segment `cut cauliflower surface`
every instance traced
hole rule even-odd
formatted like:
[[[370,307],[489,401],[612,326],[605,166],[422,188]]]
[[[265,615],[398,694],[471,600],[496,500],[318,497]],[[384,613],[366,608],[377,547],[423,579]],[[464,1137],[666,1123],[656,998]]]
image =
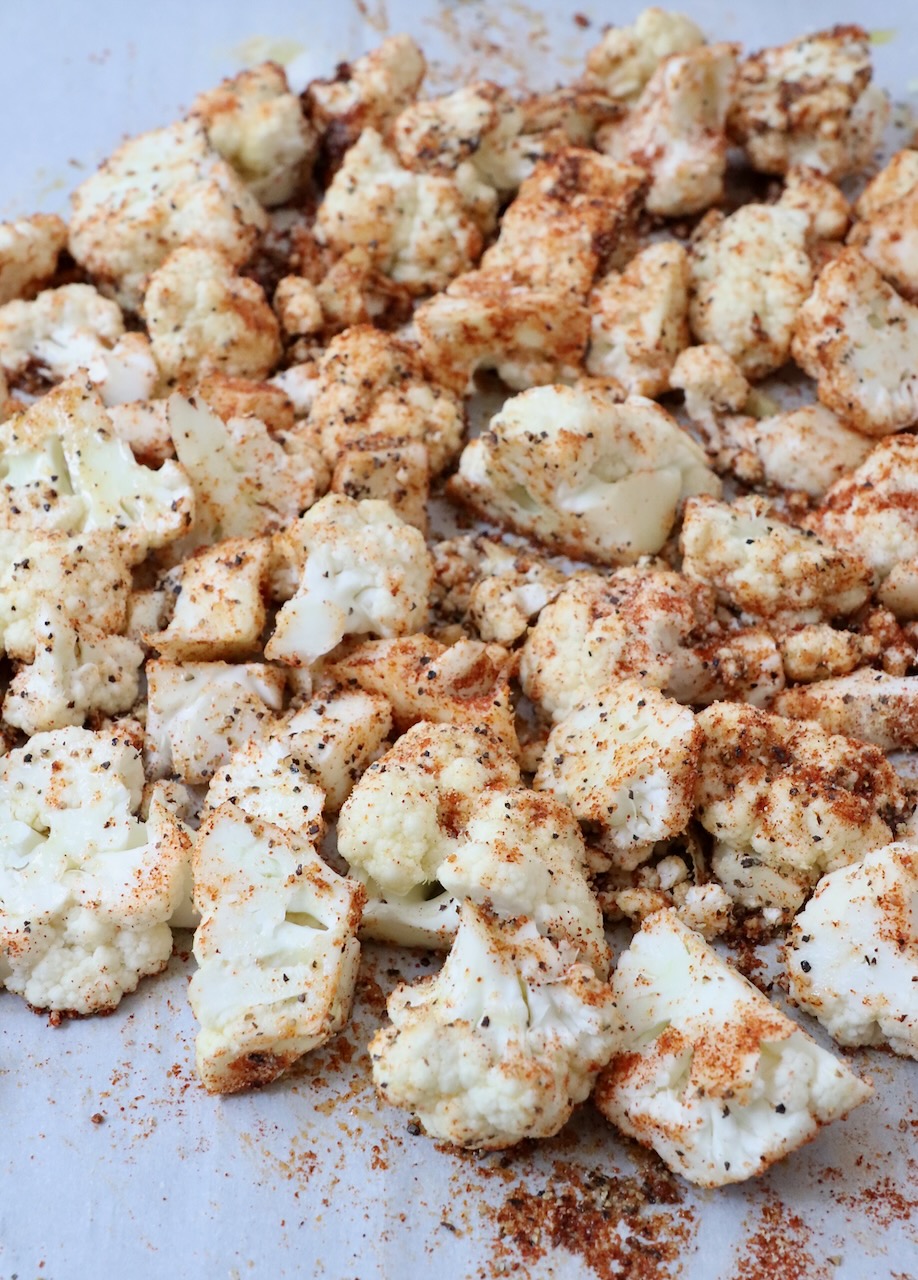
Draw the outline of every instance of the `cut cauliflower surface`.
[[[519,767],[503,746],[483,729],[420,722],[403,734],[389,751],[366,770],[342,808],[338,828],[338,849],[358,878],[370,884],[375,896],[403,898],[435,883],[438,868],[457,847],[460,832],[477,811],[485,791],[520,787]]]
[[[866,187],[855,206],[858,218],[848,238],[848,243],[856,246],[867,260],[871,262],[898,291],[914,301],[918,298],[918,150],[902,150],[895,154],[887,165]]]
[[[769,619],[785,624],[817,622],[852,613],[869,599],[873,574],[863,560],[819,539],[812,531],[799,529],[774,518],[765,499],[751,496],[726,504],[706,497],[688,500],[680,541],[683,554],[683,571],[689,578],[714,588],[720,600],[754,619]]]
[[[316,132],[305,117],[298,97],[290,91],[284,69],[274,62],[266,62],[224,80],[216,88],[198,95],[193,102],[191,114],[203,122],[211,145],[231,166],[260,203],[269,207],[287,202],[296,195],[307,177],[317,144]]]
[[[918,931],[916,927],[916,903],[918,899],[918,847],[910,843],[898,843],[868,852],[860,863],[837,870],[823,878],[809,902],[793,923],[785,954],[790,997],[799,1007],[816,1017],[838,1043],[845,1045],[887,1045],[899,1054],[918,1059]]]
[[[374,634],[383,637],[405,635],[425,628],[432,575],[432,561],[421,533],[398,518],[387,503],[374,501],[357,502],[340,494],[328,494],[300,519],[297,532],[306,551],[306,563],[297,593],[281,608],[265,655],[270,659],[307,667],[337,646],[346,635]]]
[[[200,247],[180,247],[173,251],[150,275],[143,298],[143,315],[149,330],[153,354],[163,377],[172,382],[187,382],[217,370],[233,376],[257,379],[267,377],[282,354],[278,323],[259,283],[238,274],[231,260],[220,252]]]
[[[677,357],[669,375],[670,388],[684,391],[685,410],[694,425],[698,427],[713,449],[719,444],[721,417],[728,412],[736,413],[744,408],[752,388],[736,363],[720,345],[713,343],[687,347]]]
[[[209,145],[202,123],[190,119],[131,139],[118,148],[73,194],[68,248],[75,259],[127,309],[138,310],[146,277],[179,245],[202,245],[225,254],[236,266],[248,260],[260,232],[268,228],[267,214],[229,165]]]
[[[726,123],[739,50],[737,45],[722,43],[673,54],[661,60],[623,121],[611,123],[598,130],[599,147],[615,160],[641,166],[649,173],[650,183],[646,198],[647,211],[660,216],[680,216],[698,213],[721,199],[727,152]]]
[[[630,26],[613,26],[604,32],[601,41],[587,53],[585,83],[599,87],[613,99],[627,103],[635,103],[662,60],[674,54],[686,53],[705,44],[705,38],[699,27],[686,15],[653,6],[642,11]]]
[[[270,382],[232,376],[215,371],[198,381],[195,393],[225,422],[238,417],[260,419],[273,434],[283,436],[295,430],[296,420],[293,403],[280,387]]]
[[[611,985],[622,1025],[611,1061],[598,1080],[594,1100],[600,1111],[626,1134],[654,1150],[670,1168],[700,1187],[719,1187],[762,1174],[770,1165],[815,1137],[822,1125],[841,1117],[871,1096],[871,1087],[776,1008],[755,987],[724,962],[703,939],[668,909],[648,917],[620,960]]]
[[[14,300],[0,307],[0,367],[11,381],[30,371],[35,371],[49,381],[59,381],[84,368],[93,373],[96,369],[105,370],[104,356],[124,334],[124,323],[120,307],[88,284],[71,284],[42,292],[32,301]]]
[[[726,416],[720,420],[721,435],[719,456],[745,483],[764,484],[788,491],[803,492],[813,498],[821,498],[837,482],[861,465],[870,451],[870,440],[845,425],[833,411],[819,403],[759,418],[744,416]]]
[[[683,833],[692,815],[702,734],[691,711],[637,680],[626,680],[599,691],[573,708],[552,730],[533,783],[537,789],[550,792],[568,805],[617,866],[629,870],[650,858],[655,844]]]
[[[590,966],[574,961],[567,950],[540,936],[533,921],[521,920],[500,924],[468,901],[462,908],[456,940],[439,974],[411,985],[401,984],[389,998],[388,1010],[392,1026],[377,1032],[370,1044],[374,1080],[382,1099],[415,1113],[428,1135],[464,1147],[500,1149],[527,1138],[550,1137],[566,1123],[576,1104],[588,1096],[597,1073],[609,1057],[618,1023],[608,985],[598,979]]]
[[[417,351],[408,344],[366,325],[354,326],[331,341],[320,362],[310,418],[327,457],[333,460],[344,450],[367,436],[420,441],[427,447],[431,474],[439,473],[458,453],[464,428],[463,410],[458,396],[427,377]]]
[[[192,1009],[201,1026],[196,1043],[197,1070],[206,1089],[212,1093],[232,1093],[276,1079],[306,1053],[326,1041],[344,1026],[350,1013],[360,954],[357,932],[363,896],[362,888],[338,875],[321,860],[310,841],[230,805],[225,803],[204,822],[194,845],[195,904],[202,916],[193,941],[198,968],[188,988]]]
[[[385,697],[354,689],[324,688],[304,704],[290,712],[273,732],[285,741],[289,740],[289,749],[295,754],[301,775],[325,793],[325,810],[331,813],[337,812],[369,765],[381,752],[392,727],[392,711]]]
[[[769,630],[764,627],[748,627],[733,631],[715,631],[714,638],[703,640],[677,650],[673,656],[673,667],[665,689],[670,696],[685,704],[705,705],[722,700],[742,701],[754,706],[769,706],[774,696],[785,686],[785,674],[781,650]]]
[[[697,818],[715,839],[712,870],[729,895],[744,908],[761,911],[765,920],[774,923],[793,916],[823,873],[859,860],[867,850],[888,843],[905,805],[905,795],[895,772],[878,748],[820,727],[734,703],[717,703],[697,716],[704,735],[696,794]]]
[[[918,677],[890,675],[872,668],[865,668],[840,677],[786,690],[776,699],[775,710],[782,715],[796,719],[817,721],[829,733],[844,734],[873,744],[885,751],[918,749]]]
[[[331,80],[314,80],[307,88],[305,96],[313,120],[325,133],[326,148],[333,160],[356,141],[365,128],[371,127],[385,134],[398,115],[414,101],[426,73],[426,63],[423,53],[413,38],[405,34],[397,34],[386,39],[375,49],[351,62],[339,64],[335,78]]]
[[[358,501],[368,500],[387,501],[397,516],[423,533],[427,530],[427,507],[430,479],[429,457],[427,447],[421,440],[383,436],[367,437],[353,447],[344,449],[337,459],[330,486],[331,490]]]
[[[37,214],[10,222],[0,223],[0,306],[16,299],[29,298],[54,275],[59,255],[67,242],[67,226],[59,216],[51,214]]]
[[[284,673],[260,662],[235,665],[221,662],[178,664],[159,660],[147,662],[148,705],[145,748],[151,777],[161,778],[173,774],[192,786],[207,783],[217,768],[226,763],[232,753],[253,738],[266,735],[274,727],[277,714],[283,709]]]
[[[403,167],[375,129],[367,128],[347,153],[318,210],[315,228],[320,241],[338,255],[360,245],[370,253],[374,265],[392,280],[421,295],[444,288],[452,278],[469,269],[482,250],[482,234],[466,207],[460,187],[450,178],[414,172]]]
[[[635,396],[620,404],[611,403],[596,391],[557,386],[535,388],[508,400],[483,435],[464,448],[458,473],[447,486],[451,495],[486,516],[539,540],[552,550],[605,563],[630,562],[660,549],[671,531],[682,499],[693,493],[720,493],[719,479],[706,467],[704,451],[665,411],[649,400]]]
[[[795,322],[813,284],[813,270],[806,249],[808,222],[804,214],[780,205],[747,204],[728,217],[713,212],[701,224],[691,243],[689,323],[698,342],[721,346],[749,379],[757,379],[781,367],[789,358]]]
[[[273,736],[252,741],[233,753],[227,761],[216,770],[206,793],[206,808],[213,813],[225,804],[233,805],[263,822],[271,823],[312,843],[320,841],[324,832],[323,813],[326,798],[321,787],[308,781],[307,763],[300,755],[289,737]]]
[[[74,1015],[109,1012],[147,976],[164,970],[173,947],[168,921],[181,896],[190,844],[179,824],[160,805],[152,805],[146,823],[138,818],[144,779],[141,756],[125,735],[70,728],[33,736],[28,744],[0,758],[0,810],[5,837],[0,847],[0,946],[7,989],[21,995],[33,1008]]]
[[[654,397],[669,389],[669,375],[679,353],[689,345],[688,306],[689,263],[685,249],[676,240],[651,245],[636,255],[622,273],[611,273],[598,282],[590,300],[592,315],[591,340],[586,362],[588,374],[616,379],[630,394]]]
[[[880,644],[875,636],[834,629],[826,623],[806,625],[783,635],[780,640],[781,657],[786,675],[791,681],[807,683],[847,674],[855,668],[880,656]]]
[[[845,195],[833,182],[817,171],[806,166],[794,166],[784,176],[784,187],[779,200],[781,207],[801,212],[808,219],[810,240],[814,242],[843,240],[851,221],[851,208]]]
[[[175,456],[168,415],[168,401],[163,399],[151,400],[138,399],[132,402],[123,403],[107,408],[113,434],[128,445],[137,460],[148,466],[158,466]]]
[[[805,165],[835,181],[865,166],[873,156],[889,114],[885,95],[873,84],[869,35],[858,26],[838,26],[749,56],[740,66],[728,119],[731,137],[743,146],[754,168],[767,173],[782,174],[794,166]]]
[[[915,354],[918,349],[918,308],[903,300],[858,249],[847,248],[821,271],[812,293],[798,313],[792,347],[794,359],[817,383],[818,398],[848,425],[868,436],[883,436],[905,429],[918,421],[918,378]]]

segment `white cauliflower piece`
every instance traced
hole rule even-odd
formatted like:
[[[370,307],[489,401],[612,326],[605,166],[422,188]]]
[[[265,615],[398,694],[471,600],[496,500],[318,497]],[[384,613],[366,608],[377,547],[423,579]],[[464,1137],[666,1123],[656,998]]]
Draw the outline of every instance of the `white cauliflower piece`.
[[[324,689],[302,706],[290,712],[275,730],[295,756],[301,775],[324,792],[326,812],[334,813],[338,811],[371,762],[379,755],[392,728],[392,712],[386,698],[357,689]]]
[[[199,380],[194,392],[225,422],[235,418],[257,418],[274,434],[282,437],[294,431],[297,426],[293,403],[280,387],[271,382],[231,376],[217,371]]]
[[[669,389],[669,375],[679,353],[689,344],[688,309],[689,261],[685,249],[675,240],[651,245],[636,255],[622,273],[611,273],[598,282],[590,298],[592,313],[590,346],[585,367],[590,374],[615,379],[631,394],[655,397]]]
[[[482,250],[482,234],[466,208],[462,193],[454,180],[440,176],[416,173],[401,166],[395,153],[387,147],[375,129],[367,128],[347,153],[318,210],[315,230],[320,241],[338,255],[360,245],[370,253],[374,265],[392,280],[421,295],[444,288],[452,278],[469,269]]]
[[[333,339],[320,361],[309,421],[321,440],[323,452],[331,459],[366,436],[420,441],[427,447],[431,474],[439,473],[455,456],[461,443],[464,426],[462,406],[459,397],[427,377],[416,350],[406,343],[363,324],[350,329]]]
[[[612,26],[604,32],[601,41],[587,53],[585,81],[602,89],[613,99],[631,104],[635,102],[663,59],[677,53],[686,53],[705,44],[705,38],[699,27],[686,15],[656,7],[651,7],[642,11],[630,26]]]
[[[918,374],[915,367],[918,348],[918,308],[904,301],[857,249],[848,248],[831,261],[820,274],[811,295],[798,312],[792,347],[794,359],[817,383],[818,398],[851,427],[868,436],[886,436],[918,422]]]
[[[441,541],[433,549],[435,568],[435,591],[442,593],[438,601],[440,609],[454,614],[474,627],[483,640],[508,646],[525,634],[529,624],[547,604],[558,596],[571,577],[569,573],[523,547],[513,546],[481,536],[463,535],[454,539]]]
[[[860,863],[836,870],[822,879],[810,901],[794,921],[784,956],[791,1000],[816,1018],[837,1042],[844,1045],[888,1045],[898,1054],[918,1059],[918,950],[916,946],[915,904],[918,893],[918,848],[912,843],[898,843],[868,852]]]
[[[235,266],[247,261],[259,235],[269,225],[265,211],[228,164],[210,147],[201,122],[186,120],[126,141],[73,194],[68,248],[76,260],[127,309],[138,310],[146,277],[160,265],[173,249],[181,245],[199,245],[224,253]]]
[[[465,446],[457,475],[448,484],[451,495],[491,519],[534,537],[552,550],[604,563],[631,562],[662,547],[672,529],[681,501],[690,494],[720,492],[720,481],[707,467],[703,450],[660,406],[635,396],[620,404],[611,403],[598,392],[555,385],[531,389],[507,401],[482,436]]]
[[[775,701],[775,710],[784,716],[817,722],[830,733],[843,734],[874,744],[883,751],[914,750],[918,745],[918,677],[891,675],[868,667],[837,678],[827,679],[814,684],[785,690]]]
[[[835,629],[825,623],[805,625],[780,637],[781,657],[786,675],[791,681],[807,683],[847,674],[856,668],[880,656],[880,645],[876,637]]]
[[[761,418],[728,415],[720,420],[721,437],[719,455],[745,483],[766,484],[790,491],[803,492],[814,498],[822,498],[831,487],[863,463],[871,448],[870,440],[845,425],[833,411],[819,403]]]
[[[0,307],[0,367],[12,381],[33,369],[49,381],[59,381],[85,368],[91,371],[124,333],[124,323],[120,307],[88,284],[71,284],[41,292],[33,301],[14,300]]]
[[[218,369],[230,375],[257,379],[266,377],[280,358],[281,347],[278,322],[259,283],[237,274],[231,261],[222,253],[205,248],[181,247],[173,251],[148,278],[142,309],[150,334],[152,350],[161,374],[171,382],[197,378]]]
[[[16,299],[30,297],[54,275],[59,255],[67,242],[67,226],[59,216],[51,214],[37,214],[12,222],[0,223],[0,306]]]
[[[162,805],[152,804],[146,823],[138,818],[144,779],[141,757],[125,735],[71,728],[33,736],[28,745],[0,758],[0,815],[5,836],[0,845],[0,953],[5,963],[5,985],[35,1008],[74,1016],[110,1012],[144,977],[164,970],[173,947],[168,921],[181,896],[191,842]]]
[[[274,62],[266,62],[224,80],[216,88],[198,95],[192,104],[191,114],[204,124],[211,145],[232,167],[259,202],[268,207],[285,203],[296,195],[306,178],[317,146],[316,133],[304,116],[299,98],[290,91],[284,69]]]
[[[307,666],[334,648],[347,635],[373,634],[385,637],[420,631],[425,627],[433,573],[432,564],[422,533],[399,519],[386,502],[357,502],[338,494],[328,494],[299,520],[298,534],[307,553],[302,579],[294,597],[281,608],[265,652],[268,659]]]
[[[779,202],[782,207],[803,213],[809,224],[808,234],[812,241],[838,241],[844,238],[851,221],[851,208],[843,192],[830,180],[814,169],[804,166],[794,166],[784,174],[784,185]]]
[[[552,730],[534,780],[534,786],[563,800],[619,868],[631,869],[650,858],[655,843],[678,836],[686,829],[692,815],[702,734],[692,711],[635,680],[624,680],[593,694],[573,708]]]
[[[158,466],[175,456],[168,415],[168,401],[164,399],[154,400],[139,399],[133,402],[123,403],[108,407],[109,419],[113,433],[127,444],[137,459],[147,465]]]
[[[808,221],[802,213],[779,205],[747,204],[728,217],[714,212],[702,222],[692,242],[690,256],[691,283],[688,321],[698,342],[718,344],[737,364],[747,378],[755,380],[781,367],[788,360],[798,312],[810,294],[814,276],[806,247]]]
[[[769,706],[775,694],[785,687],[785,673],[781,650],[769,630],[763,627],[748,627],[733,631],[724,631],[714,628],[714,639],[705,639],[674,652],[672,670],[664,691],[681,702],[692,705],[705,705],[722,700],[742,701],[754,706]]]
[[[262,821],[271,823],[312,843],[320,841],[324,832],[323,812],[326,798],[321,787],[306,780],[306,763],[289,737],[274,736],[251,741],[235,752],[215,772],[206,793],[206,806],[212,813],[227,803]]]
[[[696,795],[698,821],[715,837],[712,870],[731,897],[746,909],[762,911],[764,919],[772,923],[792,917],[823,873],[859,860],[867,850],[889,842],[906,798],[898,778],[878,747],[826,731],[817,724],[804,723],[734,703],[718,703],[700,713],[697,720],[704,733]]]
[[[848,243],[857,247],[861,252],[899,292],[914,301],[918,298],[918,150],[902,150],[895,154],[887,165],[867,186],[856,203],[855,209],[858,218],[848,238]]]
[[[189,986],[189,1000],[201,1027],[196,1040],[196,1069],[208,1093],[231,1093],[273,1081],[305,1054],[339,1032],[349,1017],[361,950],[356,935],[361,911],[362,889],[327,867],[308,840],[225,803],[204,822],[194,845],[195,904],[202,915],[193,944],[198,967]]]
[[[873,84],[869,35],[863,28],[848,25],[808,35],[790,43],[753,54],[740,65],[728,119],[731,137],[744,147],[753,167],[763,172],[780,174],[802,164],[835,181],[861,169],[869,162],[880,140],[889,113],[885,95]]]
[[[315,285],[303,276],[286,275],[279,281],[273,297],[273,306],[284,335],[288,337],[299,337],[315,335],[321,332],[325,324],[323,308]]]
[[[253,738],[263,736],[273,729],[277,714],[283,709],[284,673],[262,663],[232,664],[219,662],[178,664],[160,660],[147,663],[148,702],[145,747],[149,772],[156,779],[173,774],[192,786],[207,783],[217,768],[226,763],[234,751]]]
[[[427,447],[421,440],[384,436],[366,437],[353,447],[344,449],[338,457],[332,476],[330,490],[358,501],[369,500],[386,500],[397,516],[423,533],[427,531],[427,503],[429,495],[430,471]]]
[[[401,112],[414,101],[427,70],[423,53],[413,38],[405,34],[398,34],[387,38],[375,49],[351,62],[339,64],[334,80],[317,80],[310,83],[305,95],[313,120],[325,133],[325,145],[333,160],[358,139],[364,129],[371,126],[383,135]]]
[[[597,138],[600,149],[616,160],[645,167],[651,179],[645,205],[651,213],[664,216],[682,216],[699,212],[716,203],[722,197],[727,151],[726,123],[740,46],[722,43],[668,55],[658,65],[624,119],[601,127]]]
[[[841,1117],[871,1096],[872,1088],[777,1009],[670,910],[655,913],[645,921],[621,959],[611,984],[622,1024],[612,1060],[599,1079],[594,1099],[600,1111],[626,1134],[657,1152],[669,1167],[700,1187],[719,1187],[761,1174],[768,1166],[815,1137],[822,1125]]]
[[[608,1060],[618,1019],[607,985],[598,980],[590,966],[572,961],[569,951],[540,936],[532,920],[499,924],[470,902],[463,904],[457,938],[440,973],[417,983],[396,988],[387,1004],[392,1026],[377,1032],[370,1044],[374,1080],[381,1097],[416,1114],[428,1135],[458,1146],[499,1149],[529,1138],[553,1136],[566,1122],[577,1103],[587,1098],[598,1070]]]
[[[688,347],[678,355],[669,375],[669,387],[684,391],[686,413],[692,422],[698,427],[713,446],[719,443],[720,418],[728,412],[737,412],[743,409],[749,397],[750,385],[735,361],[718,344],[704,344]]]
[[[887,608],[900,620],[911,621],[918,619],[918,558],[911,558],[896,565],[878,589],[876,594],[879,602]]]
[[[118,339],[110,350],[102,350],[98,358],[88,365],[89,378],[98,389],[104,404],[110,409],[146,401],[158,393],[160,385],[160,375],[148,336],[144,333],[126,332]],[[159,456],[152,454],[157,462],[164,461],[169,454],[163,453]]]
[[[680,541],[685,576],[714,588],[720,601],[755,619],[772,619],[787,625],[822,621],[852,613],[869,599],[873,574],[863,560],[819,539],[811,530],[798,529],[774,517],[766,500],[751,495],[728,504],[705,498],[692,499],[687,503]]]

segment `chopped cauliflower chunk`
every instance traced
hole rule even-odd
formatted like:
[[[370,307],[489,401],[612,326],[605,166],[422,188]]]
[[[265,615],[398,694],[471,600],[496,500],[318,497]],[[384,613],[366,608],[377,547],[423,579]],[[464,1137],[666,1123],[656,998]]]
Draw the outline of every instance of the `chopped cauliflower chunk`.
[[[429,1136],[463,1147],[503,1148],[527,1138],[550,1137],[566,1123],[576,1104],[588,1096],[596,1075],[609,1057],[618,1020],[608,986],[598,980],[590,966],[574,961],[568,950],[539,935],[535,924],[527,919],[500,924],[469,901],[462,906],[458,936],[440,973],[411,985],[401,984],[389,998],[388,1010],[392,1026],[377,1032],[370,1044],[374,1080],[382,1099],[415,1113]]]
[[[749,398],[750,388],[748,381],[734,360],[718,345],[713,343],[687,347],[678,355],[669,375],[669,387],[684,391],[686,413],[693,423],[702,431],[713,447],[719,442],[720,421],[723,414],[741,411]]]
[[[671,531],[681,500],[692,493],[720,493],[719,480],[706,466],[703,450],[660,406],[638,396],[616,405],[592,390],[553,386],[532,389],[508,400],[482,436],[465,446],[458,474],[449,482],[449,493],[486,516],[536,538],[553,550],[606,563],[629,562],[660,549]]]
[[[253,816],[230,804],[224,804],[205,821],[194,844],[195,904],[202,915],[193,944],[198,967],[188,988],[192,1009],[201,1026],[196,1043],[197,1070],[210,1093],[232,1093],[275,1080],[305,1054],[337,1033],[349,1018],[361,949],[356,937],[363,896],[361,888],[337,874],[322,861],[309,840]]]
[[[41,292],[33,301],[11,301],[0,307],[0,367],[11,381],[33,369],[49,381],[59,381],[86,367],[92,374],[96,368],[105,368],[102,359],[124,333],[124,321],[118,304],[104,297],[89,284],[71,284]]]
[[[872,263],[897,290],[913,301],[918,300],[918,150],[902,150],[894,155],[887,166],[868,184],[855,206],[858,218],[848,238],[848,243],[858,247],[865,258]]]
[[[289,338],[309,336],[320,333],[325,325],[324,311],[315,285],[302,276],[286,275],[279,281],[273,299],[273,306],[284,334]]]
[[[109,406],[108,411],[111,428],[116,437],[124,441],[138,460],[148,466],[158,466],[175,456],[168,415],[168,403],[165,399],[153,400],[140,400]]]
[[[705,38],[699,27],[686,15],[653,6],[642,11],[630,26],[612,26],[604,32],[601,41],[587,53],[585,82],[601,88],[613,99],[632,104],[637,101],[662,60],[674,54],[686,53],[705,44]]]
[[[262,421],[272,434],[283,436],[294,431],[296,422],[293,403],[281,388],[270,382],[234,377],[218,372],[203,377],[196,386],[196,396],[203,400],[225,423],[235,418],[253,417]]]
[[[340,63],[333,80],[315,80],[307,88],[305,98],[314,121],[326,134],[326,146],[334,158],[357,140],[364,128],[371,127],[384,134],[398,115],[414,101],[426,72],[426,63],[422,51],[412,37],[399,33],[382,41],[379,47],[349,63]]]
[[[781,652],[773,636],[763,627],[749,627],[734,631],[716,632],[713,638],[677,650],[673,656],[673,667],[665,691],[680,702],[693,705],[707,705],[715,701],[730,700],[742,701],[754,706],[768,706],[773,698],[785,685],[785,675]]]
[[[833,411],[819,403],[761,418],[745,416],[730,416],[722,418],[719,456],[745,483],[770,485],[789,491],[803,492],[814,498],[821,498],[832,486],[864,462],[870,450],[870,441],[845,425]]]
[[[302,776],[321,788],[325,794],[325,809],[331,813],[337,812],[372,761],[379,755],[392,728],[392,712],[386,698],[357,689],[324,689],[308,702],[288,714],[274,732],[290,742],[290,748],[296,756]]]
[[[873,744],[885,751],[918,749],[918,677],[888,674],[868,667],[837,678],[823,680],[818,683],[785,690],[776,700],[775,711],[794,719],[817,721],[829,733],[844,734]]]
[[[37,214],[12,222],[0,223],[0,306],[16,299],[29,298],[54,275],[59,255],[67,242],[67,226],[59,216],[51,214]]]
[[[808,683],[846,674],[880,655],[880,646],[875,636],[837,630],[824,623],[806,625],[783,635],[780,640],[781,657],[786,675],[791,681]]]
[[[611,1062],[599,1078],[594,1100],[600,1111],[625,1133],[657,1152],[668,1166],[698,1186],[719,1187],[762,1174],[768,1166],[815,1137],[821,1126],[842,1116],[871,1096],[871,1085],[855,1076],[844,1062],[819,1046],[679,919],[673,910],[657,912],[646,920],[621,959],[611,984],[622,1024]]]
[[[337,459],[331,482],[331,490],[358,501],[369,500],[385,500],[400,519],[425,533],[427,529],[427,503],[429,494],[430,472],[427,446],[421,440],[383,436],[369,436],[341,452]]]
[[[847,1045],[887,1044],[897,1053],[918,1059],[918,938],[915,909],[918,892],[918,848],[912,843],[897,843],[868,852],[860,863],[836,870],[822,879],[809,903],[794,921],[785,955],[790,996],[794,1003],[817,1018],[839,1044]]]
[[[207,790],[206,804],[209,811],[215,811],[225,804],[231,804],[262,821],[272,823],[310,842],[319,842],[324,832],[323,815],[325,796],[321,787],[306,780],[306,761],[300,755],[293,741],[287,735],[254,739],[233,753],[216,771]]]
[[[843,192],[832,182],[816,170],[803,166],[793,166],[784,176],[784,187],[779,202],[782,207],[803,213],[809,224],[808,233],[811,241],[836,241],[844,238],[851,221],[851,209]]]

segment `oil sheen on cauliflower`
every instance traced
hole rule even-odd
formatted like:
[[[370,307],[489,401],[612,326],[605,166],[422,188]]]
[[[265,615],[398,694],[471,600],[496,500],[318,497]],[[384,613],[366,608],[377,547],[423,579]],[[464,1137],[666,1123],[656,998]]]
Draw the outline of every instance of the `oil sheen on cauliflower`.
[[[614,1056],[599,1080],[594,1099],[601,1112],[627,1134],[655,1151],[670,1168],[698,1186],[719,1187],[761,1174],[776,1161],[814,1138],[822,1125],[839,1118],[870,1097],[873,1089],[840,1060],[814,1041],[723,960],[670,909],[648,917],[620,961],[611,985],[623,1027],[616,1040]]]

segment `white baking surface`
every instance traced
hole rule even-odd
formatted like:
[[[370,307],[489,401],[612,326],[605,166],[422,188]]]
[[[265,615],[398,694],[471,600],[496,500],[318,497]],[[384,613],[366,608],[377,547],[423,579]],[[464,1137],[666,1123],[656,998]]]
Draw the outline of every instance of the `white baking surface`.
[[[754,1185],[706,1195],[659,1177],[657,1162],[625,1146],[588,1106],[560,1137],[535,1149],[479,1157],[450,1155],[408,1131],[405,1114],[376,1108],[363,1050],[395,971],[409,973],[407,953],[368,948],[357,1023],[339,1041],[313,1056],[293,1078],[251,1096],[209,1099],[194,1081],[192,1020],[185,993],[192,962],[178,954],[163,977],[148,981],[109,1018],[50,1027],[11,995],[0,1000],[0,1280],[220,1277],[327,1277],[331,1280],[516,1275],[575,1279],[619,1274],[633,1280],[680,1274],[691,1280],[918,1278],[918,1166],[912,1158],[918,1136],[918,1067],[872,1052],[853,1056],[877,1084],[875,1099]],[[544,16],[522,3],[266,0],[255,6],[221,0],[163,0],[144,6],[109,0],[0,0],[0,215],[65,208],[67,191],[125,135],[168,122],[201,89],[260,56],[293,57],[292,73],[301,82],[376,42],[384,31],[411,30],[432,60],[435,89],[480,74],[541,84],[572,75],[602,21],[629,21],[639,5],[557,4]],[[857,20],[895,34],[876,45],[877,75],[897,103],[914,103],[918,27],[913,3],[711,3],[687,0],[683,6],[714,35],[756,47],[837,22]],[[574,1206],[573,1252],[557,1246],[566,1207]],[[594,23],[585,32],[574,21],[575,8]],[[671,1203],[647,1204],[652,1186]],[[634,1209],[633,1194],[643,1189],[644,1208]]]

